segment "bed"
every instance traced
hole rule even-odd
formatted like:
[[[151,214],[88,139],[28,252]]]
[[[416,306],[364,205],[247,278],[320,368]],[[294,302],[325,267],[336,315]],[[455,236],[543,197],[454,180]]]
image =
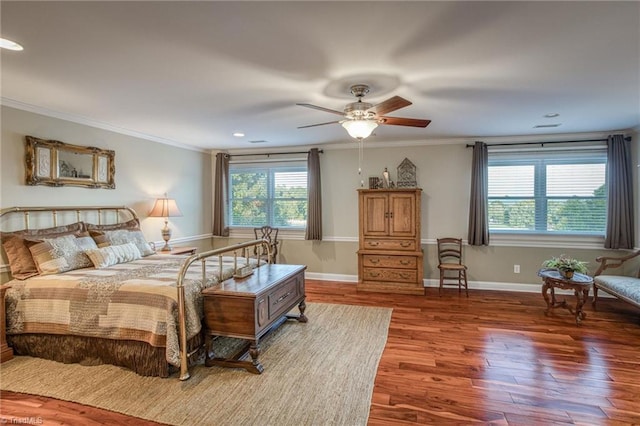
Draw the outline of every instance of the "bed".
[[[17,355],[30,355],[68,363],[106,363],[126,367],[142,375],[167,377],[178,369],[181,381],[189,378],[189,365],[195,361],[203,343],[202,322],[203,312],[201,291],[221,282],[246,269],[258,267],[270,258],[268,242],[255,240],[190,256],[157,255],[140,232],[138,216],[129,207],[75,207],[31,208],[15,207],[0,211],[2,244],[14,279],[8,282],[5,301],[7,340]],[[254,247],[259,247],[257,258],[248,256],[254,253]]]

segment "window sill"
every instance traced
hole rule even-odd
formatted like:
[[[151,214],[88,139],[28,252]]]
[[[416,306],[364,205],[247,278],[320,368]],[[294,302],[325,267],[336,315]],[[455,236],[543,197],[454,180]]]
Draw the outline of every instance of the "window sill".
[[[305,229],[291,229],[279,228],[278,237],[279,240],[304,240],[305,233]],[[230,228],[229,238],[251,239],[255,239],[253,228],[233,227],[235,228]]]

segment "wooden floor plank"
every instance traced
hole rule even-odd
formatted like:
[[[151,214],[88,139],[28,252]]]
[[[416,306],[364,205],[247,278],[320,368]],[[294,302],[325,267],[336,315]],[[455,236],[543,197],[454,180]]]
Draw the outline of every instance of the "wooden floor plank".
[[[568,311],[558,310],[550,317],[544,316],[545,304],[540,294],[471,290],[468,298],[449,288],[439,297],[437,289],[428,288],[423,296],[357,292],[354,284],[307,280],[307,302],[338,303],[393,308],[388,338],[376,375],[368,425],[378,426],[432,424],[550,425],[556,424],[623,425],[640,424],[640,310],[615,299],[599,299],[597,312],[585,304],[587,317],[579,328]],[[9,423],[11,418],[40,417],[48,424],[154,424],[137,419],[81,405],[34,396],[2,392],[0,396],[0,422]]]

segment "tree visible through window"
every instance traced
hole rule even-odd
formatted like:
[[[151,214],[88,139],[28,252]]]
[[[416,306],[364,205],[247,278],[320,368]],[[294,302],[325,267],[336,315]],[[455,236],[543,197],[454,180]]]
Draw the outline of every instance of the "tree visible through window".
[[[306,227],[307,211],[307,174],[306,165],[287,166],[282,164],[269,166],[246,164],[231,164],[230,169],[230,193],[229,210],[230,226],[243,227],[256,227],[266,225],[283,228],[302,228]]]
[[[584,152],[576,151],[543,151],[532,153],[490,153],[488,170],[489,220],[489,228],[491,232],[565,233],[597,235],[604,235],[606,223],[607,203],[605,182],[606,174],[606,150]]]

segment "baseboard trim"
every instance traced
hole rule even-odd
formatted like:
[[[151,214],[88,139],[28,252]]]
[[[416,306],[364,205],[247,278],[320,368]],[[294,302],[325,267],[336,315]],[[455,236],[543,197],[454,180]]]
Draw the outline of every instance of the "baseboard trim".
[[[305,278],[310,279],[322,281],[335,281],[352,283],[356,284],[358,280],[356,275],[334,274],[324,273],[306,272],[305,274]]]
[[[542,282],[536,283],[520,283],[498,282],[474,281],[468,281],[469,290],[507,291],[512,292],[537,293],[541,294]],[[338,281],[352,284],[356,284],[358,280],[356,275],[336,274],[330,274],[310,272],[305,272],[305,278],[321,281]],[[439,279],[423,279],[424,288],[435,288],[439,287]],[[568,290],[556,289],[556,294],[573,295],[573,290]],[[604,292],[599,292],[597,297],[614,297]]]

